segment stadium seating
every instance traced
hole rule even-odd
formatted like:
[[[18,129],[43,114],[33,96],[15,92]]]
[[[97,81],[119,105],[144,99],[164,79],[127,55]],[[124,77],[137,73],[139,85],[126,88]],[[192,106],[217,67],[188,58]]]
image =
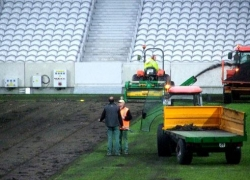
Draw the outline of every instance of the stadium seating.
[[[238,44],[250,45],[250,32],[248,23],[250,18],[250,2],[246,0],[227,0],[221,1],[217,0],[213,1],[195,0],[188,0],[184,1],[176,0],[144,0],[141,17],[139,21],[137,35],[135,40],[134,49],[131,59],[135,59],[138,55],[142,55],[142,46],[144,42],[149,47],[160,47],[164,50],[165,60],[172,61],[187,61],[208,62],[219,61],[224,58],[226,58],[227,53],[233,50],[233,47]]]
[[[85,32],[92,1],[90,0],[34,0],[5,0],[2,9],[0,17],[0,61],[4,62],[33,61],[31,62],[42,61],[50,61],[55,62],[59,61],[63,62],[68,61],[76,61],[79,53],[80,47],[83,42],[83,36]]]

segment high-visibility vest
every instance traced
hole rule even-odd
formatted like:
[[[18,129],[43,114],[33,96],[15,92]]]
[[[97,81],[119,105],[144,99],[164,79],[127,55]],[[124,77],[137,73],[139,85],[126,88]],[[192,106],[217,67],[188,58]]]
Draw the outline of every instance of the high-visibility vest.
[[[151,58],[147,60],[144,65],[144,69],[149,68],[147,67],[152,67],[156,69],[157,72],[159,69],[158,63],[154,60]]]
[[[123,130],[128,129],[129,129],[130,123],[129,119],[128,121],[127,121],[123,119],[123,128],[120,129],[125,129]],[[128,110],[130,110],[126,107],[125,107],[121,109],[120,112],[122,117],[126,117],[127,113]]]

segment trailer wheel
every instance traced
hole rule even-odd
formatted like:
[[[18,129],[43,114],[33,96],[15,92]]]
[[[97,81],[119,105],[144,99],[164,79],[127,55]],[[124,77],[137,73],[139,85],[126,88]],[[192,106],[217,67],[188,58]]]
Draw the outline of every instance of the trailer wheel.
[[[158,156],[171,156],[171,140],[169,136],[170,135],[165,134],[163,130],[162,131],[163,124],[159,124],[158,126],[157,133],[157,144]]]
[[[228,104],[232,102],[232,97],[231,93],[225,93],[225,91],[223,88],[223,99],[224,103]]]
[[[234,148],[226,150],[225,154],[226,160],[228,164],[239,164],[241,159],[241,148],[239,147],[235,148]]]
[[[180,139],[179,139],[177,143],[176,152],[177,160],[179,164],[186,165],[190,164],[192,162],[193,154],[191,150],[186,147],[186,144],[184,140]]]

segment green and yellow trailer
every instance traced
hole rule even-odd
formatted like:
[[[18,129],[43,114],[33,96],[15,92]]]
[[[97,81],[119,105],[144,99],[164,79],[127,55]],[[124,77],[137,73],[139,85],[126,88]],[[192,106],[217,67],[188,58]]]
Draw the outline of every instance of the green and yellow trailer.
[[[209,156],[209,152],[225,152],[226,162],[230,164],[236,164],[240,163],[241,157],[241,148],[243,145],[243,141],[247,141],[247,135],[245,123],[245,113],[220,106],[163,106],[163,123],[158,125],[157,136],[157,147],[159,156],[170,156],[175,153],[179,164],[190,164],[192,161],[194,152],[201,156]]]

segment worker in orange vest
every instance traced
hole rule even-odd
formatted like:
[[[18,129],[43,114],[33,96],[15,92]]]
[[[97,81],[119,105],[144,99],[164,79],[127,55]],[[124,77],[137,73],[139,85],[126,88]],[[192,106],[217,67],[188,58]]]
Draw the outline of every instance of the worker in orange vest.
[[[130,129],[130,121],[132,118],[132,116],[130,112],[129,107],[128,109],[125,105],[125,101],[121,99],[121,100],[118,101],[120,109],[121,116],[123,121],[123,125],[124,126],[120,127],[120,144],[121,152],[122,152],[127,155],[128,153],[128,132]]]

